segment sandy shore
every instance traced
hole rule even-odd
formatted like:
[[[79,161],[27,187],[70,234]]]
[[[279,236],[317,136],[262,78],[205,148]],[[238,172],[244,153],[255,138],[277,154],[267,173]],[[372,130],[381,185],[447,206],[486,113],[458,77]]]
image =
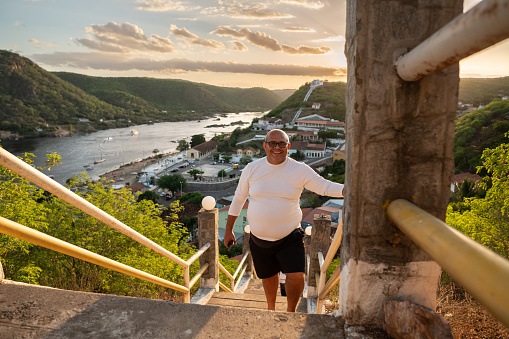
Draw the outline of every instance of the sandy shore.
[[[135,180],[138,175],[130,174],[135,172],[138,173],[142,171],[146,167],[160,160],[159,158],[155,157],[150,157],[138,162],[132,163],[121,167],[112,171],[100,175],[100,179],[106,179],[106,181],[115,181],[115,182],[107,185],[122,185],[128,183],[130,186],[137,182]],[[168,156],[172,154],[168,153],[166,154],[162,154],[162,160]],[[123,178],[123,180],[119,180],[119,178]]]

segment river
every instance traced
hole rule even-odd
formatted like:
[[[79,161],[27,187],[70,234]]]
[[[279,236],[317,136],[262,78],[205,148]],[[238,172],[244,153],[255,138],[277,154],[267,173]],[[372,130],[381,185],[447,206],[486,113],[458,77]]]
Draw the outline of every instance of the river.
[[[31,138],[12,141],[2,140],[1,145],[10,152],[18,156],[26,152],[33,153],[36,157],[34,161],[35,166],[44,166],[47,154],[55,152],[62,156],[61,165],[42,171],[48,175],[52,175],[57,182],[64,184],[67,179],[82,172],[86,172],[94,180],[98,180],[100,175],[118,168],[137,159],[152,156],[155,149],[163,153],[174,152],[178,144],[178,140],[186,139],[189,143],[192,135],[201,134],[205,135],[206,140],[210,140],[214,135],[232,131],[239,126],[243,128],[249,125],[237,125],[222,127],[205,128],[206,126],[216,124],[224,124],[228,125],[233,122],[240,121],[251,123],[253,119],[261,117],[268,112],[246,112],[242,113],[235,113],[219,114],[215,117],[196,121],[169,122],[132,126],[128,128],[121,128],[105,130],[83,135],[55,138]],[[131,136],[131,130],[137,130],[139,135]],[[100,159],[107,159],[103,162],[93,164]],[[89,166],[89,170],[84,166]]]

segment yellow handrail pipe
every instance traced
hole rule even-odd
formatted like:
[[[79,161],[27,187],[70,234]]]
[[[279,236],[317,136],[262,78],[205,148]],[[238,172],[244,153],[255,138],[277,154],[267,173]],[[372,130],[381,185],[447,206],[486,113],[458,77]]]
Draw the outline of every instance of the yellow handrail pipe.
[[[60,198],[68,203],[127,236],[169,259],[183,267],[189,266],[185,261],[167,250],[124,224],[118,220],[58,183],[4,149],[0,147],[0,165],[5,167],[24,178]]]
[[[0,217],[0,232],[13,237],[30,242],[37,245],[86,261],[115,271],[147,281],[185,293],[189,290],[185,287],[166,280],[102,256],[48,235],[17,223],[5,218]]]
[[[403,199],[398,199],[390,203],[387,209],[387,214],[390,220],[394,223],[415,243],[436,261],[457,281],[507,327],[509,327],[509,261],[490,250],[411,203]]]

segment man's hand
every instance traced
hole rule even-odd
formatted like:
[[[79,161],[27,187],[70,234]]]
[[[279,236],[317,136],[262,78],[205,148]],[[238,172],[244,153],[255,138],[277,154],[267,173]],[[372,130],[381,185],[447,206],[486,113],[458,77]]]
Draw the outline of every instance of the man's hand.
[[[229,249],[232,246],[237,243],[233,231],[234,224],[237,218],[237,216],[228,215],[227,220],[225,231],[224,241],[224,245]],[[229,247],[230,242],[232,242],[230,246]]]
[[[225,232],[224,241],[224,245],[229,249],[231,249],[229,248],[237,243],[233,232]],[[231,241],[231,245],[230,243]]]

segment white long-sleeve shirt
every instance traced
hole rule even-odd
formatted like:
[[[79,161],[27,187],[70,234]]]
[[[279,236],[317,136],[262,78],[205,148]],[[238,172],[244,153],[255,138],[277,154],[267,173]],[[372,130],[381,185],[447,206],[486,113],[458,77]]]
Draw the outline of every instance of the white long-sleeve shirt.
[[[288,157],[281,165],[271,165],[265,157],[247,165],[243,171],[231,205],[229,211],[229,215],[238,216],[249,195],[250,199],[247,215],[252,233],[257,237],[264,240],[275,241],[283,238],[300,226],[302,215],[299,203],[300,196],[304,188],[324,196],[341,197],[344,185],[332,182],[321,177],[308,165]]]

